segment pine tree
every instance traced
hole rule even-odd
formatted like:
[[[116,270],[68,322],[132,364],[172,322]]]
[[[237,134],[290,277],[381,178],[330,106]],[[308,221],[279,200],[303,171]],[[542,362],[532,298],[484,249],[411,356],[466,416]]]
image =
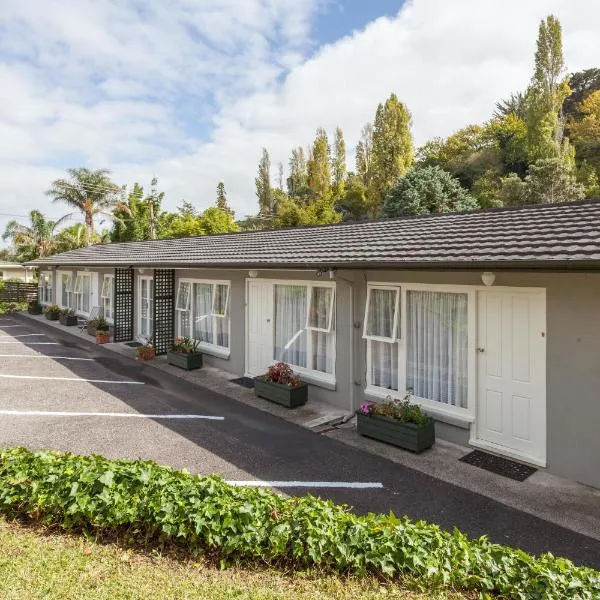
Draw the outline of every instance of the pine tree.
[[[255,179],[256,189],[256,195],[258,199],[259,207],[259,215],[262,217],[268,217],[272,215],[273,211],[273,197],[270,176],[270,161],[269,154],[266,148],[263,148],[261,158],[259,162],[258,175]]]
[[[377,215],[387,192],[392,188],[400,177],[405,175],[413,163],[414,159],[414,147],[410,129],[411,121],[411,116],[405,105],[399,101],[396,95],[392,94],[383,105],[379,104],[376,114],[373,130],[373,150],[372,154],[373,174],[369,199],[371,216]]]
[[[224,182],[220,181],[217,186],[217,196],[216,207],[228,214],[232,217],[234,217],[234,211],[230,207],[228,203],[225,188]]]
[[[334,153],[332,159],[333,189],[334,197],[341,198],[344,194],[344,190],[347,170],[346,161],[346,148],[343,133],[340,127],[337,127],[335,131],[334,144]]]
[[[330,148],[326,131],[322,127],[317,130],[310,157],[308,161],[308,185],[317,199],[329,198],[331,194],[331,173],[330,166],[331,162],[330,153]]]
[[[535,69],[526,98],[526,118],[528,137],[528,150],[530,163],[540,159],[561,157],[564,149],[568,154],[570,150],[564,144],[564,122],[562,110],[563,102],[570,92],[568,78],[564,76],[565,66],[563,54],[561,25],[557,18],[551,15],[540,22],[535,57]]]
[[[300,197],[305,191],[308,186],[308,173],[306,156],[303,148],[300,146],[293,149],[289,161],[289,176],[287,180],[287,187],[288,195],[294,198]]]

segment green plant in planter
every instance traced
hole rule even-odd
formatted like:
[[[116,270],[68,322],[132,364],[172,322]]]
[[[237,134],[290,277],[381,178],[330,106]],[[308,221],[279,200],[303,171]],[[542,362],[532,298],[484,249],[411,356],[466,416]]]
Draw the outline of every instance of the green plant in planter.
[[[43,308],[40,303],[36,300],[30,300],[27,304],[27,313],[35,315],[42,314],[43,310]]]
[[[189,337],[179,337],[174,340],[171,348],[167,353],[167,362],[172,365],[187,370],[194,370],[202,367],[202,355],[199,351],[199,342]]]
[[[282,362],[278,362],[270,367],[265,375],[260,377],[256,377],[254,390],[256,395],[289,408],[293,408],[305,404],[307,400],[308,391],[308,387],[294,372],[288,364]]]
[[[390,396],[387,397],[385,402],[368,402],[361,405],[358,412],[367,415],[377,415],[385,417],[404,423],[413,423],[416,425],[427,425],[432,419],[422,411],[420,406],[411,402],[411,394],[409,391],[403,399],[395,399]]]
[[[77,325],[78,321],[76,314],[74,309],[70,308],[63,308],[60,312],[59,318],[60,324],[67,326],[72,326]]]
[[[156,353],[155,348],[149,343],[144,345],[137,348],[136,353],[138,359],[145,361],[154,359]]]
[[[109,326],[104,317],[98,317],[88,322],[87,326],[87,330],[89,335],[95,336],[97,331],[109,331]]]
[[[61,310],[59,306],[55,304],[46,307],[44,311],[45,316],[49,320],[58,320],[60,315]]]
[[[185,354],[199,354],[199,343],[198,341],[188,337],[177,337],[173,343],[171,350],[174,352]]]

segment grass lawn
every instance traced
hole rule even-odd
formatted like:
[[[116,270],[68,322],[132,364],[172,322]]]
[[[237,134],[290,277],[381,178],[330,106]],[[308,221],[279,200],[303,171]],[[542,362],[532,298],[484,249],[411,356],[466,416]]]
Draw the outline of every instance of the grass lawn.
[[[448,593],[419,594],[370,579],[365,580],[304,574],[288,575],[269,569],[246,570],[242,568],[219,569],[207,563],[156,554],[149,555],[125,549],[114,544],[98,544],[81,537],[50,533],[39,528],[31,528],[9,522],[0,516],[0,596],[3,600],[64,599],[106,600],[125,599],[163,600],[204,599],[211,600],[340,599],[465,600],[476,596]]]

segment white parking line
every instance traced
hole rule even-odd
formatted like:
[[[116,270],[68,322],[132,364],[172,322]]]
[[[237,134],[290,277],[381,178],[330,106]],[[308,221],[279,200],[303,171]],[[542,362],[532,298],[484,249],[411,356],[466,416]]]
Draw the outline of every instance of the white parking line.
[[[37,355],[14,354],[0,354],[0,358],[23,358],[46,359],[62,360],[81,361],[94,361],[94,359],[89,358],[69,357],[63,356],[45,355],[35,354]]]
[[[228,484],[241,487],[252,487],[293,488],[339,488],[366,489],[383,488],[383,484],[379,482],[346,482],[324,481],[272,481],[249,480],[245,481],[227,481]]]
[[[9,328],[20,327],[22,328],[27,326],[25,325],[18,325],[14,324],[6,325],[0,323],[0,328],[4,329],[5,328]]]
[[[46,411],[28,411],[6,410],[0,410],[0,414],[4,415],[21,416],[67,417],[106,417],[129,418],[167,419],[191,419],[214,420],[223,421],[224,417],[220,416],[189,414],[151,414],[129,413],[112,413],[90,412],[68,412]]]
[[[39,336],[46,336],[47,338],[46,334],[36,333],[27,333],[29,334],[8,335],[4,336],[0,336],[0,340],[3,339],[9,339],[26,337]]]
[[[57,342],[31,342],[27,345],[31,346],[36,345],[59,345],[59,343]],[[20,344],[24,345],[26,343],[16,340],[12,341],[2,341],[0,338],[0,344]]]
[[[87,382],[94,383],[113,384],[140,385],[144,385],[143,382],[120,380],[107,380],[87,379],[75,377],[57,377],[41,376],[19,375],[0,374],[0,378],[11,379],[41,380],[73,381],[78,382]]]

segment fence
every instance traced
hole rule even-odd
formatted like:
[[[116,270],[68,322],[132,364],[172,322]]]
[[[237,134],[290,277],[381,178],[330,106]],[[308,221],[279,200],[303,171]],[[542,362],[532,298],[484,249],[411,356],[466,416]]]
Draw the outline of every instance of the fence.
[[[5,302],[25,302],[38,299],[38,287],[37,283],[14,282],[10,281],[4,281],[0,290],[0,301]]]

